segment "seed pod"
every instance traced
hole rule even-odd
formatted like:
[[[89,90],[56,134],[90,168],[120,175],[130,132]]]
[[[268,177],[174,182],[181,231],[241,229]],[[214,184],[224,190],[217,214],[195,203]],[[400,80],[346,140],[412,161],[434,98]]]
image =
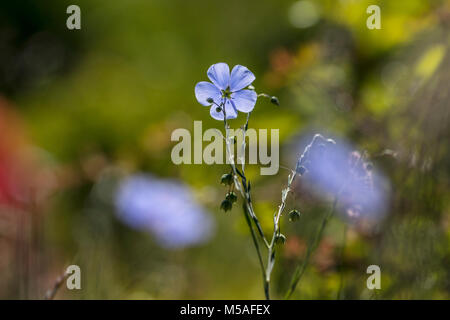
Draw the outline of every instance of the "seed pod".
[[[276,236],[275,241],[275,243],[278,244],[284,245],[286,241],[286,237],[282,234],[280,233]]]
[[[272,96],[270,100],[271,103],[275,105],[279,106],[279,101],[277,97],[273,96]]]
[[[233,178],[232,174],[228,173],[229,174],[223,174],[221,178],[221,183],[225,185],[231,185],[233,182]]]
[[[221,209],[226,212],[232,209],[232,204],[229,200],[225,199],[226,200],[223,200],[220,206]]]
[[[300,167],[299,165],[296,169],[296,172],[301,176],[306,172],[306,168],[305,167],[300,165]]]
[[[294,209],[295,210],[291,210],[288,215],[289,215],[289,221],[293,222],[297,221],[300,217],[300,212],[298,210]]]
[[[231,202],[231,203],[235,203],[237,201],[237,197],[235,193],[232,191],[228,193],[227,194],[225,199]]]

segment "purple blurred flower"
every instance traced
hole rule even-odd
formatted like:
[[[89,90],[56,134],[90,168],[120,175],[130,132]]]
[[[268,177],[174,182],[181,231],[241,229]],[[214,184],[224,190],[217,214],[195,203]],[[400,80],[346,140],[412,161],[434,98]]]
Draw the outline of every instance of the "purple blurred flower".
[[[315,135],[312,142],[305,149],[297,164],[297,171],[304,173],[303,180],[305,184],[311,186],[321,194],[332,195],[337,196],[339,201],[338,207],[344,211],[348,218],[354,219],[363,218],[376,222],[381,219],[384,215],[387,208],[389,184],[385,178],[373,168],[373,166],[366,158],[356,151],[348,144],[342,141],[336,142],[330,139],[326,139],[319,135]]]
[[[237,117],[239,111],[246,113],[252,112],[258,96],[254,90],[244,89],[248,86],[255,80],[254,74],[247,68],[237,64],[232,70],[230,75],[229,66],[225,63],[218,63],[213,65],[208,69],[207,74],[212,83],[204,81],[198,83],[195,87],[195,95],[199,103],[205,106],[210,106],[210,113],[213,118],[217,120],[224,120],[223,108],[224,106],[227,119],[233,119]]]
[[[198,244],[207,241],[212,234],[213,222],[209,214],[193,200],[193,196],[187,187],[175,181],[158,179],[152,176],[140,174],[128,177],[120,185],[117,193],[115,202],[118,218],[133,228],[151,232],[162,246],[170,248],[179,248]]]

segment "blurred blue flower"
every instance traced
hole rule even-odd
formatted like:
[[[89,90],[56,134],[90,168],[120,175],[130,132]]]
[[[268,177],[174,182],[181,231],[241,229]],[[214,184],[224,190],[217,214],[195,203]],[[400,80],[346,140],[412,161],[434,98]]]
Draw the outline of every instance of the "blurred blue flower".
[[[338,197],[338,207],[345,213],[347,218],[354,219],[363,219],[374,222],[380,220],[384,215],[387,209],[389,184],[385,178],[378,172],[373,167],[372,163],[368,162],[365,156],[356,151],[347,143],[343,141],[334,142],[334,140],[324,138],[320,135],[315,135],[312,141],[305,149],[297,164],[297,171],[302,171],[304,175],[302,178],[305,184],[312,187],[322,195],[333,195]]]
[[[140,230],[148,231],[153,234],[160,245],[169,248],[179,248],[194,245],[207,241],[213,233],[213,222],[211,216],[193,200],[193,195],[187,187],[175,181],[158,179],[152,176],[140,174],[128,177],[119,186],[115,200],[116,210],[118,218],[131,227]]]
[[[247,68],[237,64],[232,70],[230,74],[229,66],[225,63],[218,63],[213,65],[208,69],[207,74],[212,83],[204,81],[198,83],[195,87],[195,95],[199,103],[205,106],[211,106],[210,111],[211,116],[217,120],[224,120],[223,108],[225,107],[226,119],[233,119],[237,117],[239,111],[246,113],[251,112],[255,105],[258,96],[254,90],[246,89],[255,79],[254,74]]]

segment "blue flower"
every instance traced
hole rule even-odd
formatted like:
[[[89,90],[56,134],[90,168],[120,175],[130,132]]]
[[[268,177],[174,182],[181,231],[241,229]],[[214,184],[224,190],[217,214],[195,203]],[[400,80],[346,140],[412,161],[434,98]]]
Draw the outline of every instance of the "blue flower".
[[[173,180],[162,180],[149,175],[140,174],[126,178],[119,186],[115,201],[116,213],[119,219],[132,228],[149,232],[153,235],[161,246],[168,248],[180,248],[205,242],[211,237],[213,230],[213,220],[207,212],[193,200],[193,195],[187,187]]]
[[[354,151],[353,146],[343,140],[339,140],[335,143],[331,143],[330,140],[325,140],[321,135],[316,135],[315,138],[298,162],[297,167],[303,167],[305,172],[302,179],[306,186],[312,188],[320,195],[333,195],[337,196],[340,204],[338,208],[349,218],[354,219],[358,218],[373,222],[381,220],[385,216],[388,206],[390,185],[388,180],[379,171],[372,168],[372,164],[366,161],[364,157],[358,152]]]
[[[255,79],[254,74],[247,68],[237,64],[232,70],[230,75],[229,66],[225,63],[218,63],[213,65],[208,69],[207,74],[212,83],[204,81],[198,83],[195,87],[195,95],[199,103],[205,106],[210,106],[210,113],[213,118],[217,120],[224,120],[224,115],[223,108],[225,108],[226,118],[233,119],[237,117],[239,111],[246,113],[252,112],[258,96],[254,90],[246,89]]]

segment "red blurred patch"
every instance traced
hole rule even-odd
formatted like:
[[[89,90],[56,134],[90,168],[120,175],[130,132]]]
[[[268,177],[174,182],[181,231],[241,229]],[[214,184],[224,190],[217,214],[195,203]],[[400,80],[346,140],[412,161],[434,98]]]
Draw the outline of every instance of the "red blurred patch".
[[[16,207],[23,209],[29,205],[32,197],[33,183],[32,177],[34,172],[33,160],[27,145],[23,127],[18,115],[10,109],[5,99],[0,97],[0,195],[0,205]]]
[[[331,269],[336,265],[335,254],[335,244],[331,238],[324,238],[320,243],[314,256],[314,261],[313,259],[314,264],[320,272],[325,272]]]
[[[298,258],[303,256],[306,251],[306,244],[304,240],[298,237],[294,236],[289,236],[287,239],[284,250],[284,254],[287,258],[298,259]]]

